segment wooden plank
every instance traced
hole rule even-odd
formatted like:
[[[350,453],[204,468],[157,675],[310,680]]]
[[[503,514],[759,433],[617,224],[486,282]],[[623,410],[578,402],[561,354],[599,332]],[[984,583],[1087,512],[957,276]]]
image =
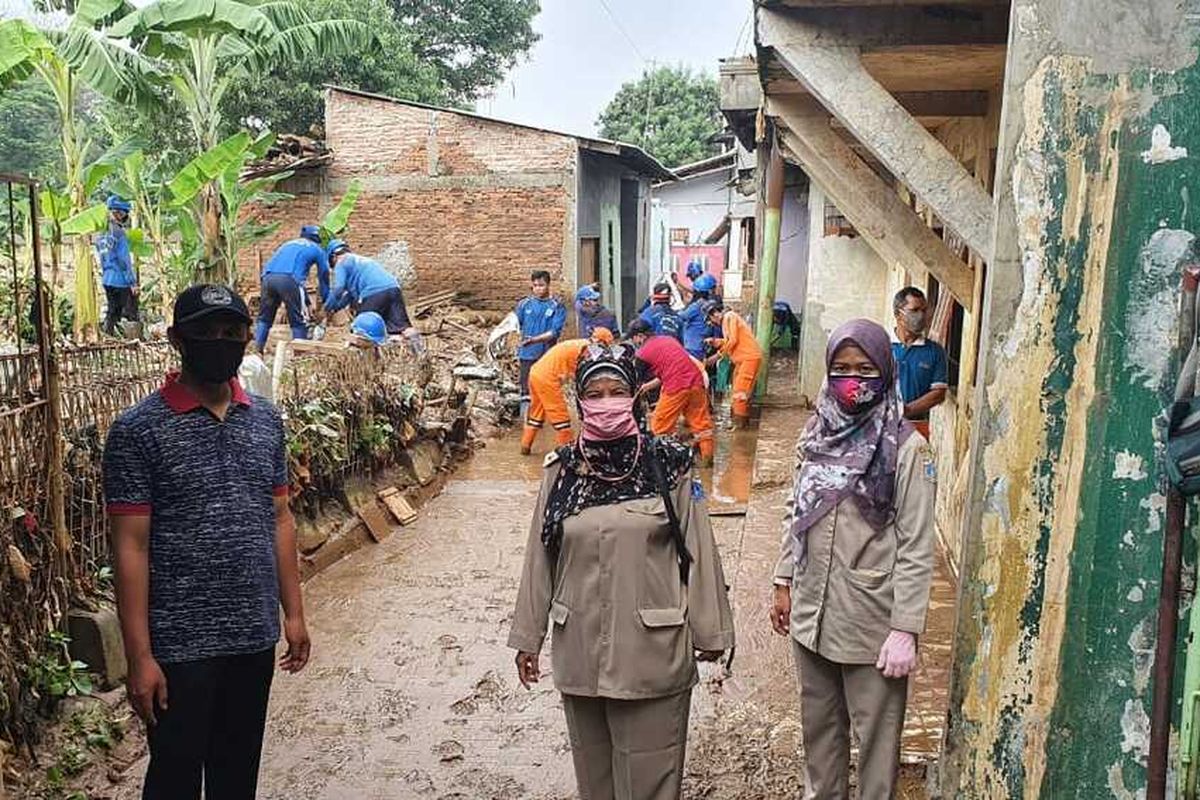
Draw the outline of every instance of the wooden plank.
[[[395,487],[390,487],[378,493],[378,496],[399,524],[404,525],[410,524],[417,519],[417,514],[403,494]]]
[[[371,502],[357,510],[357,514],[366,526],[371,537],[376,542],[381,542],[391,535],[393,526],[387,514],[377,503]]]

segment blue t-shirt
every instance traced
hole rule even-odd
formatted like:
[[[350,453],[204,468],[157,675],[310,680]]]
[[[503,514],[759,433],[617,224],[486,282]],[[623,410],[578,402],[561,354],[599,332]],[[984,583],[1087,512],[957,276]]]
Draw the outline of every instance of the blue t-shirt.
[[[136,275],[133,268],[131,250],[126,232],[120,227],[97,236],[94,245],[100,259],[102,274],[101,285],[116,288],[127,288],[136,285]]]
[[[330,269],[326,252],[319,244],[301,238],[288,241],[279,247],[268,261],[263,270],[263,275],[272,274],[288,274],[301,286],[306,284],[310,270],[315,264],[317,271],[319,292],[323,301],[327,298],[329,290],[329,275]]]
[[[279,600],[275,553],[275,497],[287,493],[288,477],[283,421],[273,405],[261,397],[251,397],[232,381],[234,397],[224,422],[202,407],[189,390],[170,376],[161,389],[118,416],[104,444],[103,475],[106,505],[110,516],[149,514],[149,623],[152,654],[162,664],[260,652],[272,648],[279,639]]]
[[[566,309],[558,299],[551,297],[543,300],[531,295],[521,300],[516,307],[516,314],[519,320],[521,339],[527,339],[551,331],[555,334],[550,340],[522,346],[518,354],[520,360],[534,361],[540,358],[560,337],[566,320]]]
[[[720,337],[720,328],[715,329],[708,324],[702,312],[703,300],[695,299],[680,314],[680,320],[682,324],[682,342],[686,350],[693,356],[697,358],[704,358],[706,354],[704,340],[706,338]]]
[[[678,314],[672,309],[668,303],[655,303],[641,311],[640,318],[650,325],[655,335],[666,335],[681,340],[683,324]]]
[[[928,339],[923,338],[908,346],[894,340],[892,346],[902,396],[905,403],[909,403],[928,393],[931,389],[948,386],[948,368],[946,354],[941,345]]]
[[[339,258],[334,269],[334,281],[325,305],[327,311],[334,312],[352,303],[360,303],[368,297],[390,289],[399,289],[399,284],[396,278],[381,265],[373,260],[356,254],[348,254]]]

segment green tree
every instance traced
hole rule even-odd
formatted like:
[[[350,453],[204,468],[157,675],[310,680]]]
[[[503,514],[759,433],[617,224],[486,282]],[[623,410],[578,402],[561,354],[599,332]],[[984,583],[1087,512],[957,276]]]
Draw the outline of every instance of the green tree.
[[[153,72],[147,61],[121,44],[102,35],[97,28],[130,10],[122,0],[81,0],[77,3],[42,2],[39,8],[69,13],[64,24],[40,28],[22,19],[0,19],[0,91],[17,85],[35,74],[53,94],[62,151],[63,182],[72,213],[82,210],[87,202],[84,173],[86,157],[93,144],[79,111],[85,86],[123,103],[147,103],[146,89]],[[81,237],[73,238],[72,258],[76,279],[76,335],[92,333],[98,320],[95,279],[88,243]]]
[[[197,154],[209,151],[218,145],[222,124],[221,102],[234,77],[261,75],[281,63],[292,63],[372,50],[378,43],[370,27],[360,22],[346,19],[312,19],[303,3],[292,0],[156,0],[129,13],[105,31],[114,40],[131,40],[142,52],[171,66],[170,88],[182,104],[193,135]],[[204,244],[203,259],[206,280],[228,281],[230,270],[222,243],[222,200],[214,175],[200,194],[198,214]]]
[[[306,9],[316,19],[352,19],[367,25],[378,37],[380,47],[363,52],[344,53],[277,64],[264,74],[234,78],[222,103],[225,133],[232,133],[242,126],[305,134],[323,123],[324,109],[323,84],[335,84],[420,102],[441,103],[447,99],[434,66],[418,59],[413,48],[413,35],[394,17],[389,0],[311,0]]]
[[[638,145],[668,166],[676,166],[700,160],[719,153],[719,146],[712,140],[722,130],[717,81],[709,75],[696,73],[684,66],[671,67],[662,66],[646,72],[638,81],[625,83],[601,113],[597,122],[602,136]]]
[[[59,122],[53,94],[45,83],[37,79],[31,79],[0,95],[0,172],[32,175],[44,179],[62,172]]]
[[[391,0],[397,19],[415,35],[414,47],[418,59],[433,65],[453,102],[467,102],[476,99],[486,90],[495,86],[540,37],[532,28],[532,21],[540,10],[540,0]]]

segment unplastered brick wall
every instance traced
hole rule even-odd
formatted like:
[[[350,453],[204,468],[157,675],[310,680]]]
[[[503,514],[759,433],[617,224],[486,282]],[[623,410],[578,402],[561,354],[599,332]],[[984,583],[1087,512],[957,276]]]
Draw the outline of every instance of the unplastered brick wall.
[[[326,121],[327,143],[336,155],[329,172],[331,179],[376,176],[474,177],[481,178],[520,175],[559,175],[573,170],[577,147],[575,138],[453,112],[400,103],[331,89],[326,94]]]
[[[356,177],[364,185],[345,237],[357,252],[374,257],[385,251],[407,250],[417,279],[405,292],[415,296],[452,288],[470,295],[480,307],[505,311],[527,293],[530,270],[549,269],[564,300],[573,293],[563,261],[574,256],[575,167],[578,144],[574,137],[329,89],[326,106],[327,143],[334,153],[334,161],[317,180],[310,175],[292,187],[292,180],[279,187],[297,196],[272,208],[269,219],[283,222],[278,234],[256,246],[266,260],[276,245],[294,236],[302,223],[318,222]],[[254,263],[253,251],[242,259],[243,264]]]

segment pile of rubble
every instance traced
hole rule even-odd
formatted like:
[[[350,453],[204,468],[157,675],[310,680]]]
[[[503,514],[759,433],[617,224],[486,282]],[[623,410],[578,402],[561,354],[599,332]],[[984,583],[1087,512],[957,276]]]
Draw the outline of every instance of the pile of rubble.
[[[520,397],[517,362],[515,356],[516,336],[503,333],[499,336],[491,336],[504,319],[502,314],[475,310],[448,302],[431,308],[425,318],[420,317],[421,311],[414,312],[418,317],[416,325],[422,332],[433,368],[435,383],[441,375],[450,396],[457,391],[467,391],[467,410],[471,417],[474,434],[483,439],[518,420],[520,411]]]

